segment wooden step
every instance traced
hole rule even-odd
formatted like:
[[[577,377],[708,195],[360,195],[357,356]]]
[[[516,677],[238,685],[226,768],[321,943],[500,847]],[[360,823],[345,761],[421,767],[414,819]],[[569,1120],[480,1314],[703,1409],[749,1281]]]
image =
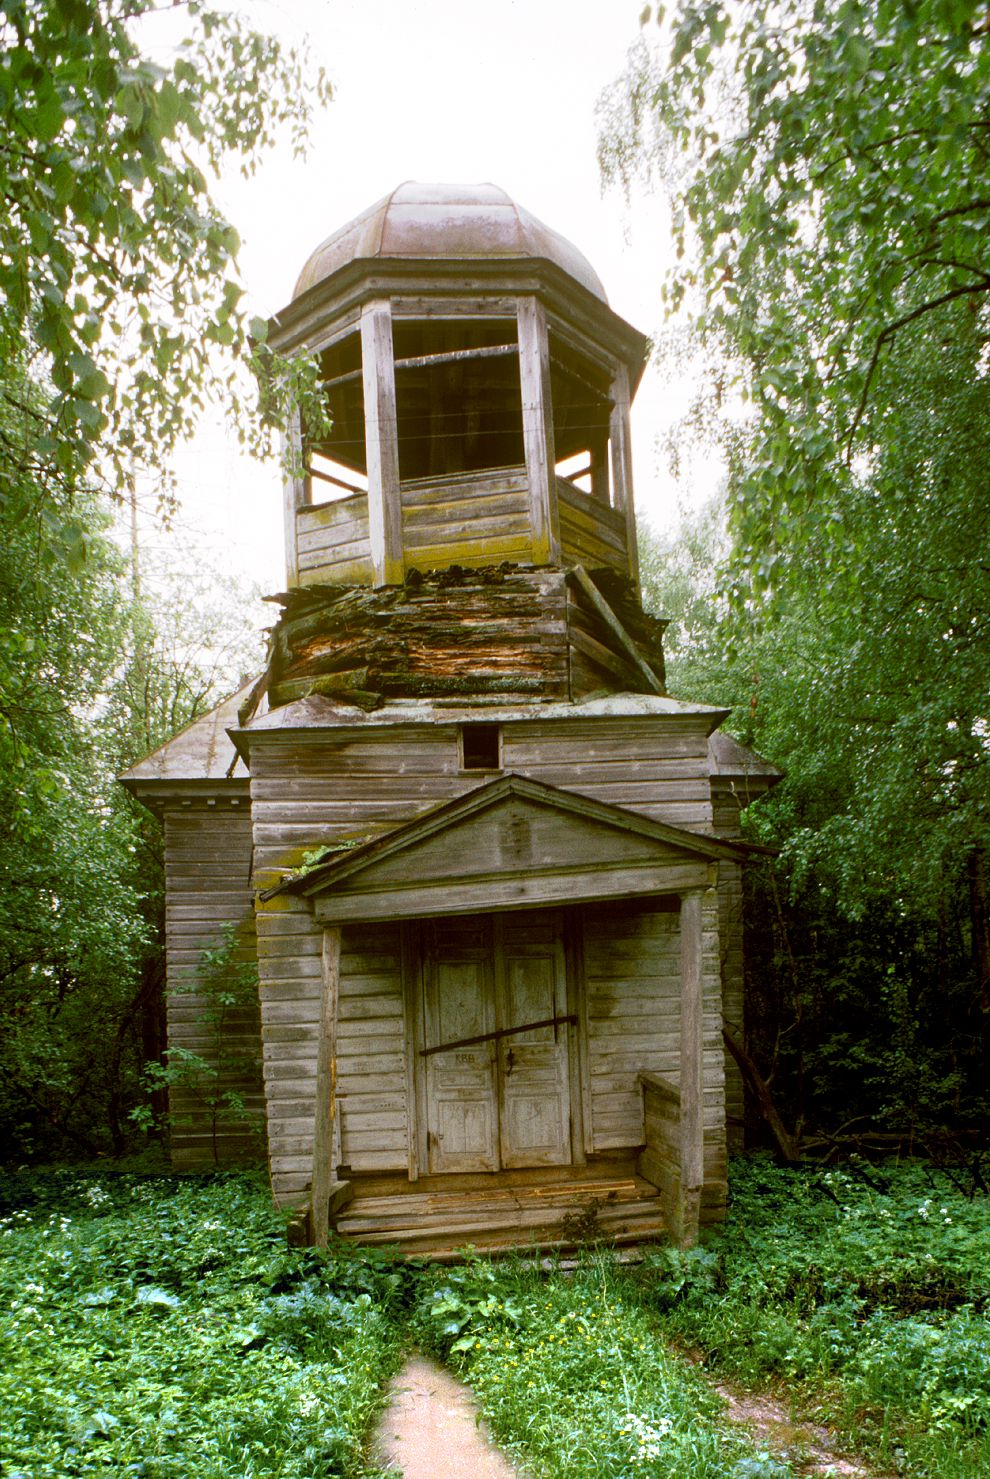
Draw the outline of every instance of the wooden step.
[[[659,1236],[664,1229],[657,1189],[642,1177],[627,1174],[616,1177],[510,1185],[489,1183],[473,1188],[447,1191],[433,1190],[438,1178],[431,1178],[431,1190],[406,1189],[393,1195],[358,1195],[337,1219],[336,1232],[347,1240],[370,1245],[395,1245],[409,1256],[450,1257],[466,1245],[491,1253],[519,1250],[558,1250],[572,1248],[586,1239],[581,1224],[588,1221],[588,1239],[618,1245],[633,1244]]]

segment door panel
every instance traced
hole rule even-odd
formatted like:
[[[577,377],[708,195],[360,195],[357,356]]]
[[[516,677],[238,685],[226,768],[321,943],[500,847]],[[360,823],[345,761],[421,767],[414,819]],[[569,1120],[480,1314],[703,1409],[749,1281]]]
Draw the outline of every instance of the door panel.
[[[497,1139],[494,1044],[489,1042],[429,1055],[426,1060],[427,1169],[431,1173],[497,1169]],[[480,930],[474,921],[439,921],[428,929],[424,979],[426,1046],[431,1046],[481,1035],[495,1029],[489,930]]]
[[[569,1029],[564,1023],[429,1054],[425,1061],[426,1167],[429,1173],[480,1171],[568,1164],[570,1160]],[[505,915],[466,917],[431,922],[424,929],[424,1046],[432,1047],[566,1014],[566,984],[560,911],[530,911]]]
[[[510,1168],[568,1164],[570,1160],[570,1129],[568,1027],[564,1024],[531,1029],[499,1040],[499,1121],[501,1165]],[[495,917],[495,968],[499,1025],[515,1026],[566,1014],[566,985],[560,912],[544,911]]]

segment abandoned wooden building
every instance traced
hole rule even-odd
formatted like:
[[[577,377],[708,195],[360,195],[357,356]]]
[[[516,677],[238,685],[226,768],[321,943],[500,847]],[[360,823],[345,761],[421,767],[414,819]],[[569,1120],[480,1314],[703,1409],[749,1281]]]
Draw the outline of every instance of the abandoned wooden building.
[[[495,187],[405,184],[318,246],[304,267],[291,303],[270,321],[272,347],[317,356],[332,404],[333,430],[321,441],[296,424],[285,492],[286,583],[263,677],[129,771],[123,782],[162,817],[165,831],[170,1044],[212,1064],[211,1095],[192,1077],[172,1090],[172,1155],[179,1168],[242,1156],[261,1127],[278,1204],[310,1208],[313,1237],[324,1240],[328,1221],[343,1237],[435,1255],[457,1247],[564,1246],[589,1229],[620,1244],[666,1233],[685,1243],[724,1209],[727,1147],[741,1136],[742,1087],[722,1042],[723,1019],[738,1029],[743,1015],[740,810],[772,784],[776,772],[719,730],[725,710],[677,700],[665,691],[661,624],[640,609],[628,417],[648,349],[645,338],[615,314],[585,257]],[[229,929],[241,959],[257,963],[257,999],[205,1013],[204,954]],[[238,1093],[242,1114],[224,1112],[226,1090]]]

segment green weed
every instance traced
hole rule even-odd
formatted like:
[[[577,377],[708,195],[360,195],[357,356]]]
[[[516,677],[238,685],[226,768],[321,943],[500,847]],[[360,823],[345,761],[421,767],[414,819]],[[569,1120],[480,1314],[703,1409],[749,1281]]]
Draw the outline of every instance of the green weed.
[[[402,1296],[404,1275],[381,1263],[289,1250],[266,1191],[246,1178],[153,1178],[57,1175],[31,1178],[31,1204],[9,1207],[0,1222],[0,1307],[5,1312],[0,1347],[0,1441],[5,1479],[67,1479],[71,1476],[112,1473],[151,1479],[306,1479],[363,1475],[362,1441],[401,1351],[394,1316]]]
[[[771,1479],[791,1473],[720,1423],[720,1402],[704,1378],[668,1351],[649,1313],[636,1300],[627,1275],[605,1256],[591,1257],[572,1275],[543,1273],[518,1261],[493,1265],[477,1258],[427,1281],[413,1320],[420,1340],[470,1382],[497,1437],[551,1479],[614,1479],[618,1476],[649,1475],[673,1479]]]
[[[759,1160],[734,1166],[729,1218],[701,1251],[660,1250],[648,1256],[640,1276],[642,1297],[669,1337],[705,1351],[707,1363],[752,1386],[783,1381],[823,1407],[852,1443],[871,1447],[903,1472],[944,1478],[990,1472],[990,1214],[985,1196],[966,1197],[948,1178],[919,1167],[782,1170]]]

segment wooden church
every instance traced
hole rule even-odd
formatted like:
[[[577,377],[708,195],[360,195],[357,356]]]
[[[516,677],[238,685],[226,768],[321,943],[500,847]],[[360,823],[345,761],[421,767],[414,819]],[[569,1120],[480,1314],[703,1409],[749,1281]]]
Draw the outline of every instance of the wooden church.
[[[129,771],[123,782],[163,819],[166,847],[170,1045],[213,1059],[220,1089],[237,1091],[246,1113],[225,1117],[193,1081],[172,1091],[172,1155],[178,1168],[243,1157],[262,1131],[277,1203],[299,1209],[317,1243],[328,1234],[437,1256],[456,1248],[563,1247],[591,1236],[628,1244],[665,1233],[686,1244],[725,1207],[727,1146],[741,1137],[742,1089],[721,1032],[742,1022],[741,809],[773,783],[775,771],[718,729],[726,711],[667,695],[659,623],[640,609],[628,419],[648,343],[610,309],[600,281],[581,252],[494,187],[405,184],[319,245],[304,267],[291,302],[270,321],[271,346],[318,357],[334,420],[324,441],[295,425],[285,494],[286,583],[263,677]],[[226,927],[257,970],[257,1000],[206,1020],[197,981]]]

